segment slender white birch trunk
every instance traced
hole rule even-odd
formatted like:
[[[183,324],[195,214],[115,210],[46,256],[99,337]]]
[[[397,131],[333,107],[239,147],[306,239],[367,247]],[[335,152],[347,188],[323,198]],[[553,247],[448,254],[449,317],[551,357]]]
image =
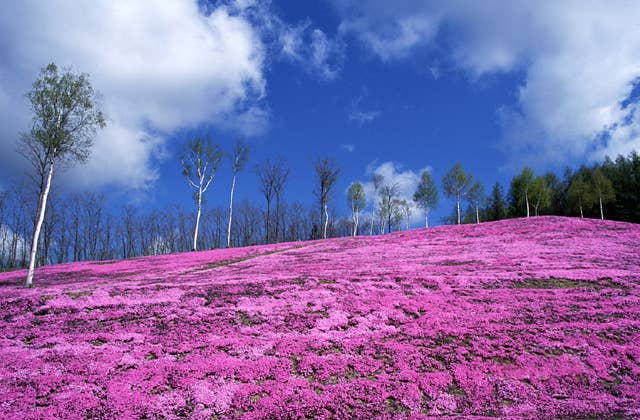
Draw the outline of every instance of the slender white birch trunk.
[[[193,247],[193,251],[197,250],[197,240],[199,227],[199,223],[201,214],[201,204],[202,192],[202,188],[200,188],[198,192],[197,207],[197,214],[195,228],[194,232]]]
[[[525,191],[526,209],[526,217],[529,218],[530,216],[530,208],[529,204],[528,191]]]
[[[374,200],[372,204],[371,224],[370,227],[370,236],[374,235],[373,234],[375,218],[375,197]]]
[[[459,226],[461,222],[460,213],[460,194],[458,191],[456,194],[456,203],[457,219],[457,223]]]
[[[582,218],[584,218],[583,210],[581,200],[579,200],[579,204],[580,216]]]
[[[231,247],[230,246],[231,238],[230,239],[231,231],[232,220],[233,206],[233,198],[236,179],[236,175],[234,173],[232,180],[231,190],[230,194],[229,215],[228,225],[227,230],[227,248]]]
[[[601,220],[604,220],[603,209],[602,197],[600,194],[599,198],[599,202],[600,212]]]
[[[26,287],[32,287],[33,277],[35,268],[35,264],[38,242],[41,229],[44,219],[48,195],[50,190],[54,166],[51,160],[44,192],[43,190],[39,206],[39,212],[36,225],[34,231],[30,255],[29,268],[27,278],[25,284]]]
[[[429,216],[429,208],[427,205],[425,208],[425,228],[428,228],[429,226],[428,218]]]
[[[328,211],[326,203],[324,208],[325,214],[325,221],[323,231],[323,239],[326,239],[327,237],[328,218]]]
[[[476,223],[478,224],[480,223],[479,214],[479,207],[477,203],[476,204],[475,208],[476,218]]]
[[[353,218],[354,226],[352,234],[353,237],[357,236],[359,219],[358,209],[352,209],[353,213]]]

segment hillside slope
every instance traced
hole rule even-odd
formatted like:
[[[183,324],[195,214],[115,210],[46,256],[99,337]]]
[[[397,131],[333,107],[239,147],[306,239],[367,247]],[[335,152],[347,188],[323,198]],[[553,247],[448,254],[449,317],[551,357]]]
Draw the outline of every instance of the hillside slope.
[[[0,417],[59,417],[63,418],[189,416],[196,418],[227,417],[372,417],[455,415],[547,417],[558,416],[640,416],[640,225],[553,217],[542,217],[473,225],[429,228],[386,235],[170,255],[123,261],[81,263],[47,267],[37,271],[34,290],[20,287],[24,272],[0,273]]]

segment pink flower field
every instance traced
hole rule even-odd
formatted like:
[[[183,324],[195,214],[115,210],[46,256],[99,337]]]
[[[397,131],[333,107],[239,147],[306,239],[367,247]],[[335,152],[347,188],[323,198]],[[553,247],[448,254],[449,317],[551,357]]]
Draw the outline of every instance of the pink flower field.
[[[0,273],[0,418],[366,418],[419,418],[442,416],[541,418],[636,418],[640,416],[640,225],[596,220],[544,217],[471,225],[437,227],[385,235],[178,254],[121,261],[85,262],[37,269],[33,290],[21,287],[26,272]]]

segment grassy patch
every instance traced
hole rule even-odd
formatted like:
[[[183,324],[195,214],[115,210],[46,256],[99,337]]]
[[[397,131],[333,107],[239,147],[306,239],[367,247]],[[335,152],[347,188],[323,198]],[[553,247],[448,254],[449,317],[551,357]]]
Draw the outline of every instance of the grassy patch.
[[[186,274],[198,272],[205,271],[241,262],[257,257],[255,256],[249,256],[245,257],[237,258],[234,259],[217,262],[205,265],[201,267],[192,270],[185,273]]]
[[[531,278],[520,281],[516,281],[512,286],[513,288],[534,289],[557,289],[580,288],[588,288],[598,290],[605,288],[625,288],[624,286],[611,281],[611,279],[601,279],[597,281],[582,280],[578,280],[550,277],[552,278]]]
[[[107,340],[104,338],[100,337],[96,339],[91,341],[90,343],[94,346],[98,347],[103,345],[107,343]]]
[[[336,282],[335,280],[331,279],[320,279],[318,280],[320,284],[335,284]]]
[[[247,326],[257,325],[263,323],[263,320],[261,319],[256,315],[250,315],[245,312],[241,311],[237,311],[236,313],[237,319],[238,320],[240,324]]]
[[[270,255],[278,253],[282,253],[289,250],[301,248],[308,246],[309,245],[301,245],[283,249],[279,249],[262,253],[248,255],[246,256],[228,260],[220,261],[202,266],[189,271],[184,272],[183,274],[188,274],[198,272],[205,271],[217,268],[227,266],[245,261],[256,258]]]
[[[445,266],[454,266],[469,265],[479,263],[479,261],[475,260],[445,260],[440,263],[440,265]]]
[[[91,296],[92,295],[92,291],[79,291],[75,292],[67,292],[66,295],[75,300],[81,297],[87,296]]]

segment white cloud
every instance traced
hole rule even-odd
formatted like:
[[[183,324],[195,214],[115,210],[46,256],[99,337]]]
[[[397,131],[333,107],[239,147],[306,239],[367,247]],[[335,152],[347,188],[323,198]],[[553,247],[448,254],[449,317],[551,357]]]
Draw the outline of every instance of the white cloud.
[[[344,45],[340,38],[330,39],[322,30],[312,27],[308,20],[298,24],[288,26],[277,18],[272,24],[279,34],[280,52],[284,57],[302,66],[307,73],[324,81],[332,81],[340,74],[345,58]]]
[[[627,153],[639,145],[640,119],[635,111],[636,105],[624,108],[621,104],[629,95],[640,74],[640,32],[637,21],[640,11],[640,3],[622,0],[605,2],[576,0],[539,2],[490,0],[479,2],[456,0],[430,2],[403,0],[388,9],[384,0],[363,1],[335,0],[336,7],[342,18],[341,29],[343,34],[352,35],[383,61],[403,59],[414,55],[419,47],[433,47],[433,51],[446,51],[445,58],[467,73],[472,80],[484,75],[523,71],[525,80],[516,93],[516,102],[501,109],[499,114],[504,125],[505,148],[516,158],[521,158],[535,150],[535,155],[529,157],[538,161],[564,163],[572,158],[597,158],[606,154]]]
[[[265,94],[264,65],[264,46],[259,33],[240,10],[250,5],[217,6],[206,15],[199,10],[195,1],[161,1],[150,6],[148,2],[99,0],[91,2],[59,1],[41,1],[5,3],[0,19],[0,49],[3,59],[0,65],[0,147],[11,151],[18,131],[28,129],[29,110],[24,95],[42,67],[52,60],[60,65],[72,65],[75,70],[89,73],[94,86],[102,95],[108,127],[97,136],[93,155],[86,166],[74,169],[66,179],[89,180],[93,186],[111,183],[137,188],[143,187],[158,177],[152,161],[161,151],[167,136],[176,129],[217,120],[254,134],[265,129],[269,115],[261,100]],[[15,165],[15,155],[5,152],[2,164]]]
[[[355,151],[355,145],[353,144],[341,144],[340,147],[341,150],[351,153]]]
[[[415,7],[409,2],[401,0],[394,3],[393,7],[389,7],[388,1],[382,0],[375,0],[367,2],[344,0],[335,0],[334,3],[344,18],[339,26],[339,31],[344,34],[353,34],[358,40],[375,54],[385,61],[407,57],[417,47],[428,45],[437,33],[439,20],[438,14],[432,12],[426,2],[419,2],[421,7]]]
[[[366,110],[362,108],[362,103],[368,96],[368,90],[365,88],[363,88],[361,93],[353,99],[348,109],[348,119],[355,122],[360,125],[371,122],[380,116],[381,112],[377,110],[372,109]]]
[[[374,120],[382,114],[378,111],[367,111],[356,109],[352,109],[349,114],[349,120],[357,122],[359,124],[363,124]]]

